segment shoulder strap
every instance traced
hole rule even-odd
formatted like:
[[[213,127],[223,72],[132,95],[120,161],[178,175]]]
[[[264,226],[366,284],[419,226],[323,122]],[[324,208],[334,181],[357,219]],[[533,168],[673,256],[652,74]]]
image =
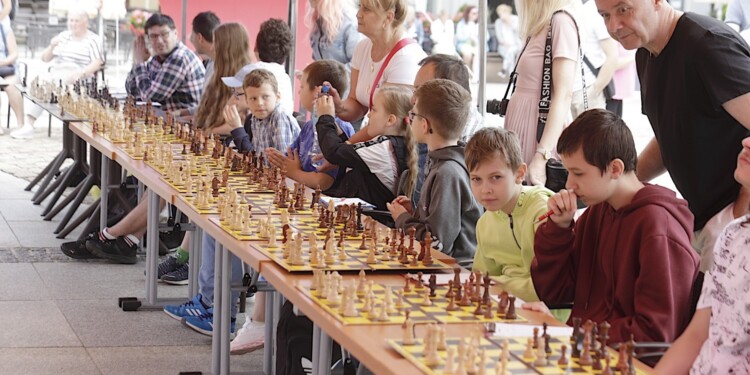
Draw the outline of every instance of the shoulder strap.
[[[517,72],[516,72],[520,59],[524,52],[530,41],[531,37],[527,37],[526,42],[522,50],[519,54],[517,60],[511,73],[509,77],[509,81],[503,96],[503,100],[507,99],[509,93],[515,93],[515,85],[517,77]],[[511,86],[513,87],[511,92]]]
[[[416,43],[413,39],[409,38],[402,39],[394,46],[385,59],[374,81],[373,81],[369,99],[369,105],[368,109],[371,109],[373,100],[374,92],[379,85],[379,82],[383,74],[385,69],[394,55],[402,48],[409,44]]]
[[[6,59],[8,57],[9,53],[8,47],[7,44],[7,40],[4,28],[4,26],[0,25],[0,34],[2,35],[3,45]]]
[[[581,47],[580,35],[578,31],[578,27],[574,17],[570,13],[565,10],[558,10],[552,14],[548,28],[543,58],[543,62],[540,100],[538,106],[537,141],[538,142],[541,140],[549,111],[551,102],[552,88],[552,31],[552,27],[554,16],[559,13],[565,13],[571,18],[576,28],[576,34],[578,41],[579,59],[583,59]],[[588,108],[587,94],[585,88],[585,80],[583,66],[581,62],[581,76],[583,84],[583,91],[584,109]]]

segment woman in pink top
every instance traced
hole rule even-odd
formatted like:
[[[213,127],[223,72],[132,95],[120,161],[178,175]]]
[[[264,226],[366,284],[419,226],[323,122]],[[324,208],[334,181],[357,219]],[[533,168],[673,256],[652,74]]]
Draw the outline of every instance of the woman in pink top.
[[[579,41],[576,21],[571,17],[571,13],[555,12],[559,10],[572,10],[574,2],[580,3],[580,0],[520,0],[516,2],[519,15],[519,30],[522,39],[529,41],[519,58],[515,90],[509,102],[505,123],[506,129],[514,131],[519,137],[524,162],[529,166],[528,179],[533,185],[544,185],[546,181],[546,161],[554,152],[559,137],[564,127],[570,120],[570,107],[575,77],[581,74],[579,59]],[[552,52],[551,99],[546,124],[540,141],[537,143],[537,126],[539,115],[539,103],[541,95],[542,74],[545,46],[550,20],[552,20]]]
[[[637,50],[626,50],[621,44],[617,43],[618,49],[618,65],[613,78],[615,85],[615,94],[612,99],[607,101],[606,109],[617,114],[618,116],[622,117],[623,109],[623,100],[629,98],[635,90],[636,69],[634,57]]]

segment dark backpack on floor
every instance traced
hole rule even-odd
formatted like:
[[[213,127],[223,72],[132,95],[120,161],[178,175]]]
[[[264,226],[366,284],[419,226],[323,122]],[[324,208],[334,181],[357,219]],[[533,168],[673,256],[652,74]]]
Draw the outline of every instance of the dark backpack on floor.
[[[288,300],[281,308],[277,330],[276,375],[304,375],[312,373],[312,351],[313,325],[311,320],[304,316],[298,316],[294,313],[292,304]],[[331,366],[341,358],[341,350],[339,345],[334,341],[332,350]]]

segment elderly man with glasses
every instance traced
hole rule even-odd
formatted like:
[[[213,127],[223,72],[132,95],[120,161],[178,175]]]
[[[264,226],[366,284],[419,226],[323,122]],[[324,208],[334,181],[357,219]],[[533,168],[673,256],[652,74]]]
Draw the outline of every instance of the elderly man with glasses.
[[[157,102],[161,104],[165,110],[173,111],[198,105],[205,81],[205,70],[199,58],[182,43],[178,39],[174,22],[171,17],[158,13],[151,16],[145,24],[146,35],[136,38],[133,47],[133,53],[134,65],[127,78],[126,83],[127,92],[139,100]]]

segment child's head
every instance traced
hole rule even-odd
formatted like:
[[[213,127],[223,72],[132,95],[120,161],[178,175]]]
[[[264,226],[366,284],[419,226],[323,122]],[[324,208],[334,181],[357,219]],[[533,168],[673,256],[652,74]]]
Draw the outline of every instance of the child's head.
[[[635,176],[637,154],[632,133],[622,119],[613,113],[602,109],[592,109],[581,114],[562,132],[557,144],[557,151],[569,173],[566,187],[573,190],[587,205],[603,202],[611,197],[619,179],[629,175]]]
[[[750,189],[750,137],[746,137],[742,142],[742,149],[738,156],[737,165],[734,175],[735,179],[744,187]]]
[[[461,137],[470,112],[471,100],[471,94],[456,83],[445,79],[436,79],[423,83],[413,94],[414,104],[412,111],[412,131],[417,142],[426,144],[430,138],[438,138],[443,141],[453,143],[457,142]]]
[[[417,161],[416,144],[409,129],[409,111],[411,108],[411,99],[412,91],[408,88],[400,86],[385,86],[378,91],[373,100],[373,105],[368,114],[368,134],[373,136],[378,135],[400,135],[404,136],[406,140],[407,156],[407,167],[411,172],[405,186],[405,195],[411,196],[416,182],[417,172]]]
[[[270,115],[276,107],[280,99],[277,81],[274,76],[270,71],[263,69],[255,69],[246,75],[243,82],[243,88],[246,102],[253,116],[259,119],[264,119]]]
[[[306,66],[302,73],[299,93],[301,106],[308,110],[312,110],[315,93],[315,88],[322,85],[326,81],[330,83],[332,87],[342,94],[348,90],[348,73],[345,66],[336,60],[318,60]]]
[[[260,29],[256,37],[255,50],[260,61],[270,63],[284,64],[288,57],[292,46],[292,34],[288,24],[279,19],[272,19],[263,22],[260,26]]]
[[[489,211],[501,210],[507,213],[512,212],[514,206],[526,173],[526,165],[523,161],[519,140],[515,133],[500,128],[486,127],[476,132],[468,142],[465,149],[465,159],[466,165],[470,172],[471,188],[476,199]]]

